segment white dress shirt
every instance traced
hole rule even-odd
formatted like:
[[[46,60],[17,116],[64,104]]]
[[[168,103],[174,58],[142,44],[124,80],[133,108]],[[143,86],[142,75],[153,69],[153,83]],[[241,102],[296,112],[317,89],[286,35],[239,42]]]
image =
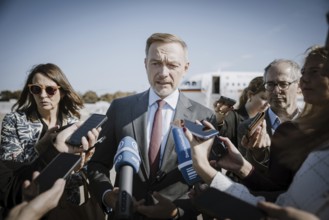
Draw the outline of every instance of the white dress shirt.
[[[179,92],[177,88],[173,93],[164,99],[163,100],[167,103],[163,106],[162,113],[162,139],[160,151],[160,163],[159,167],[161,167],[164,150],[166,144],[170,129],[171,123],[173,120],[175,113],[179,96]],[[149,97],[148,111],[147,122],[147,149],[149,148],[150,138],[151,135],[153,122],[155,113],[158,107],[157,100],[162,99],[152,90],[154,89],[150,88]]]

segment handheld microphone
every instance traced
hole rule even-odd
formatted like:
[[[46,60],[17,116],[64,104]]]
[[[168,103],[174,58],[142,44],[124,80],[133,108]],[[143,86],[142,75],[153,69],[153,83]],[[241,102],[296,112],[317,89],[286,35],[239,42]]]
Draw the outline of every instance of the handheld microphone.
[[[139,154],[138,146],[135,140],[128,136],[122,139],[119,144],[116,155],[115,154],[114,160],[115,168],[116,172],[120,172],[119,183],[119,194],[117,203],[116,207],[115,216],[116,219],[131,219],[132,209],[132,194],[133,174],[138,172],[140,165],[141,160]]]
[[[189,185],[193,185],[201,180],[200,176],[197,174],[193,167],[192,161],[191,150],[190,144],[181,128],[177,126],[173,126],[172,130],[174,142],[175,142],[175,148],[178,158],[178,168],[182,174],[185,180]]]

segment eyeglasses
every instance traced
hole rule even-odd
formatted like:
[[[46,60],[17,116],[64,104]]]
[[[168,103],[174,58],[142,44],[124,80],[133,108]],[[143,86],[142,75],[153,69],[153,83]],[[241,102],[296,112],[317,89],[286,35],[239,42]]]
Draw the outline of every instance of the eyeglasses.
[[[51,96],[55,95],[56,91],[61,87],[59,86],[47,86],[35,84],[28,84],[29,89],[31,93],[35,95],[39,95],[42,91],[43,90],[45,90],[47,94]]]
[[[269,91],[273,91],[277,85],[280,90],[287,90],[291,84],[292,84],[298,81],[299,80],[294,80],[296,81],[289,82],[285,81],[273,82],[266,82],[264,85],[265,89]]]

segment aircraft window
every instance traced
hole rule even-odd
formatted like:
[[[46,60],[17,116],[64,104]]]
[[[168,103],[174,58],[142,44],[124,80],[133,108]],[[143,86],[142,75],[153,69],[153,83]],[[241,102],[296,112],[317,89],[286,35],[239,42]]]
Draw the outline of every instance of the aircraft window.
[[[188,86],[190,85],[190,82],[188,81],[187,80],[184,84]]]
[[[196,86],[197,83],[194,81],[192,81],[192,86]]]

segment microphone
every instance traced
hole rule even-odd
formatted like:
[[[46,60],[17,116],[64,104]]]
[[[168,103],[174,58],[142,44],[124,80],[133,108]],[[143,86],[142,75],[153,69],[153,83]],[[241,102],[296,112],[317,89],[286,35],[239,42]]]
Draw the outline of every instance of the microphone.
[[[178,168],[182,174],[185,180],[189,185],[193,185],[201,180],[200,176],[197,174],[193,167],[190,144],[185,135],[181,127],[180,127],[173,125],[172,132],[175,145],[175,149],[178,157]]]
[[[131,137],[127,136],[122,139],[119,144],[116,155],[114,157],[115,170],[117,173],[120,172],[119,183],[119,194],[117,203],[116,207],[115,218],[118,219],[131,219],[132,209],[132,194],[133,178],[133,174],[138,172],[140,165],[141,160],[139,154],[138,146],[135,140]]]

